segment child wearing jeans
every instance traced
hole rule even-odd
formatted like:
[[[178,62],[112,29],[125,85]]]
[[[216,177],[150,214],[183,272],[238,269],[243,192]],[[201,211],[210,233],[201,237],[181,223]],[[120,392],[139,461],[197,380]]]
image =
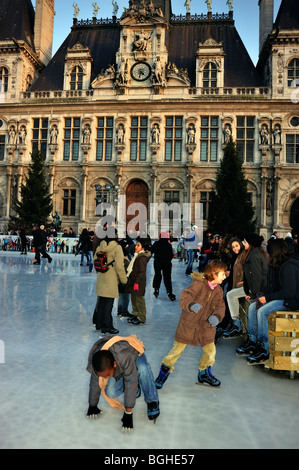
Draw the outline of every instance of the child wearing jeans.
[[[199,343],[203,351],[199,366],[198,381],[201,384],[207,384],[213,386],[219,386],[221,382],[212,375],[211,368],[215,362],[216,351],[215,340],[216,326],[223,320],[225,313],[225,304],[223,298],[223,291],[220,286],[226,277],[227,266],[221,260],[212,260],[207,266],[203,273],[192,273],[193,281],[191,285],[181,293],[180,302],[182,311],[175,335],[173,347],[166,357],[162,361],[160,371],[155,383],[157,389],[161,389],[168,376],[174,369],[174,365],[185,349],[186,345],[198,346]]]

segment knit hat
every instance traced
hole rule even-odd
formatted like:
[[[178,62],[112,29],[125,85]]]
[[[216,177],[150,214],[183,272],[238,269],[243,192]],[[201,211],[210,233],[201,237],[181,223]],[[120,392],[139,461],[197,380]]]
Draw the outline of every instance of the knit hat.
[[[259,235],[256,233],[249,233],[244,236],[244,239],[253,247],[260,247],[264,239],[264,237]]]
[[[292,235],[289,231],[286,235],[286,237],[292,238]]]

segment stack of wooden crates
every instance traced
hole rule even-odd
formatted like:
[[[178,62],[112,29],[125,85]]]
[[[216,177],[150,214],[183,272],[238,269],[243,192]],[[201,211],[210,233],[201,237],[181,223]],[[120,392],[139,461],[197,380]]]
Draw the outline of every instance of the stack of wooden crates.
[[[272,369],[290,372],[290,378],[294,378],[295,372],[299,370],[299,311],[295,312],[287,311],[276,311],[268,316],[269,355],[269,361],[265,363],[265,367]]]

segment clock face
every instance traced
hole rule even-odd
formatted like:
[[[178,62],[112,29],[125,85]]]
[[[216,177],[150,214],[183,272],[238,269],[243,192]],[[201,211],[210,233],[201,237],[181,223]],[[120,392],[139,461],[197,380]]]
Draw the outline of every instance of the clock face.
[[[145,62],[137,62],[132,66],[131,71],[131,75],[134,80],[139,81],[143,81],[147,80],[150,76],[151,72],[151,68],[149,64]]]

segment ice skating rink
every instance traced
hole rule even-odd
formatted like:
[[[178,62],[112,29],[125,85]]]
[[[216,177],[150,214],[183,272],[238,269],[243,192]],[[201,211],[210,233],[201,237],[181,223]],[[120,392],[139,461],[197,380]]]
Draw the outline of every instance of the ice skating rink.
[[[79,266],[80,256],[54,254],[52,264],[43,259],[40,266],[31,265],[34,254],[21,255],[17,252],[4,252],[0,251],[0,378],[1,390],[0,413],[0,449],[7,449],[187,449],[262,449],[299,448],[298,426],[299,382],[297,374],[292,381],[285,373],[266,370],[263,366],[248,366],[245,358],[236,358],[235,349],[241,343],[240,339],[222,340],[218,343],[214,375],[222,381],[221,388],[217,389],[196,385],[200,348],[188,347],[176,365],[176,369],[159,393],[161,414],[155,425],[148,420],[143,395],[138,399],[134,411],[134,431],[130,434],[122,434],[121,427],[122,412],[112,409],[101,397],[100,406],[104,413],[97,421],[87,420],[89,373],[85,370],[89,351],[99,335],[92,326],[92,315],[95,303],[96,272],[89,274],[88,268]],[[155,300],[151,286],[153,275],[153,262],[149,262],[146,298],[147,324],[135,326],[116,316],[116,301],[113,309],[114,323],[123,337],[134,333],[144,342],[147,356],[156,378],[162,358],[172,346],[174,334],[180,313],[179,294],[192,280],[185,276],[185,264],[173,260],[173,285],[177,300],[171,303],[162,285],[159,298]]]

